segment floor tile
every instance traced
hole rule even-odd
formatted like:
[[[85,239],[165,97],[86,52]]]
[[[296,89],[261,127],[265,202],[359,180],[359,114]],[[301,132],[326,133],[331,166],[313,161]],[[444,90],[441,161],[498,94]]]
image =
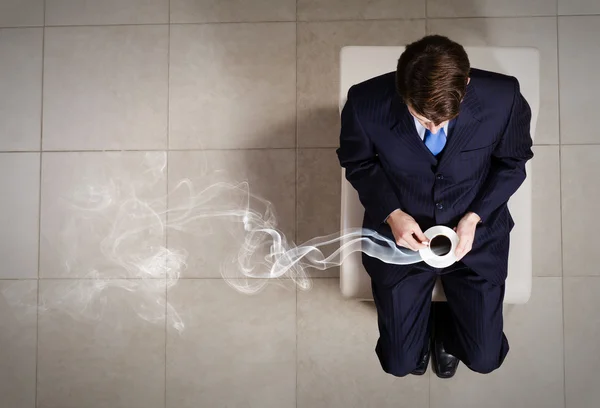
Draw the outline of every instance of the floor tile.
[[[558,109],[558,77],[556,21],[555,17],[540,18],[462,19],[449,19],[429,20],[428,25],[429,34],[440,34],[445,35],[465,46],[518,46],[535,47],[540,51],[540,109],[534,141],[535,144],[558,144],[559,138]]]
[[[596,0],[558,0],[558,15],[571,15],[594,14],[600,14],[600,3]]]
[[[597,96],[600,92],[600,82],[591,79],[597,75],[596,67],[600,62],[600,44],[593,39],[600,37],[600,16],[586,16],[582,17],[559,17],[558,28],[559,32],[560,116],[561,143],[571,144],[600,143],[600,132],[594,127],[590,128],[589,120],[597,115]]]
[[[598,204],[600,197],[600,185],[597,179],[600,172],[600,145],[592,146],[580,146],[561,146],[562,195],[562,229],[564,276],[588,276],[593,275],[600,276],[600,270],[596,264],[597,248],[593,233],[600,230],[600,221],[597,216]]]
[[[0,27],[40,26],[43,26],[44,22],[44,0],[0,0]]]
[[[0,216],[0,258],[2,262],[0,269],[0,279],[13,278],[37,278],[38,274],[39,201],[40,165],[40,158],[39,153],[0,153]]]
[[[600,361],[596,357],[600,352],[600,319],[598,312],[600,305],[600,299],[598,295],[600,291],[600,279],[596,277],[585,277],[581,278],[565,278],[564,287],[564,292],[565,303],[564,308],[565,324],[566,408],[588,408],[595,407],[600,399],[600,390],[598,386],[598,372],[600,368]]]
[[[469,370],[464,364],[460,364],[455,377],[449,380],[442,380],[432,375],[431,380],[431,408],[481,408],[529,407],[560,408],[564,407],[564,398],[563,339],[561,278],[534,278],[531,301],[524,305],[509,305],[504,308],[505,332],[509,342],[510,350],[502,366],[497,370],[487,375],[478,374]]]
[[[296,382],[296,315],[295,288],[289,281],[281,286],[272,281],[258,295],[250,296],[239,293],[220,279],[186,280],[169,290],[168,297],[175,310],[180,311],[185,327],[183,331],[169,330],[167,344],[167,408],[179,408],[208,406],[237,407],[272,407],[291,408],[296,406],[295,392]]]
[[[112,26],[108,27],[85,27],[47,28],[45,40],[43,149],[50,150],[162,149],[166,147],[167,138],[168,48],[168,26]]]
[[[165,287],[163,282],[161,292],[155,284],[147,285],[140,280],[113,280],[107,281],[61,279],[40,281],[39,337],[38,342],[38,408],[98,407],[125,408],[164,408],[165,386]]]
[[[425,0],[412,1],[408,0],[396,1],[398,0],[382,0],[367,2],[359,0],[298,0],[297,6],[298,19],[303,21],[326,20],[354,20],[377,19],[384,19],[421,18],[425,18]]]
[[[169,152],[169,221],[168,242],[170,251],[184,251],[188,253],[187,268],[182,275],[186,277],[221,277],[225,271],[237,271],[235,260],[243,249],[253,253],[250,259],[262,263],[262,256],[268,253],[273,241],[270,235],[259,233],[251,234],[244,230],[243,217],[249,213],[260,216],[261,222],[260,226],[266,228],[276,228],[284,234],[290,245],[294,242],[295,221],[295,151],[290,149],[250,150],[190,152]],[[180,182],[190,180],[192,188]],[[257,268],[255,272],[267,272],[265,268]]]
[[[179,149],[196,148],[208,149],[241,148],[289,147],[295,146],[295,47],[295,23],[270,23],[264,24],[186,25],[171,27],[170,108],[170,147]]]
[[[298,149],[298,171],[297,240],[299,245],[311,239],[336,233],[340,231],[341,191],[341,170],[335,149]],[[339,277],[339,268],[333,267],[323,271],[316,269],[310,269],[311,276]],[[326,256],[330,254],[340,246],[339,242],[332,247],[324,245],[322,253]]]
[[[298,23],[298,87],[297,91],[298,111],[298,146],[303,147],[337,147],[339,143],[339,54],[342,47],[350,45],[404,45],[420,38],[425,34],[425,20],[407,20],[401,21],[310,23]],[[394,71],[397,67],[391,66],[388,71]]]
[[[343,299],[340,293],[338,279],[315,279],[311,290],[298,292],[298,408],[330,408],[371,407],[383,408],[387,407],[418,408],[429,407],[429,376],[409,376],[402,378],[397,378],[385,373],[381,368],[374,350],[378,335],[376,311],[372,302],[361,302]]]
[[[39,28],[29,28],[25,29],[0,29],[0,91],[3,96],[0,100],[0,151],[7,151],[40,150],[42,75],[42,51],[43,29]]]
[[[93,0],[46,0],[46,25],[88,25],[121,24],[169,23],[169,0],[105,0],[101,1]]]
[[[453,0],[450,3],[443,0],[427,0],[427,13],[428,17],[501,17],[524,16],[548,16],[556,14],[556,0],[506,0],[502,1],[488,0]]]
[[[166,152],[81,152],[77,153],[44,153],[42,163],[42,198],[40,250],[41,264],[40,276],[45,278],[76,277],[163,278],[165,273],[164,261],[168,260],[165,247],[164,216],[166,208]]]
[[[560,177],[559,146],[534,146],[534,158],[532,162],[533,209],[532,216],[533,239],[533,264],[534,276],[562,276],[561,220]]]
[[[0,407],[35,408],[36,360],[37,318],[37,280],[14,280],[4,281],[0,280],[0,320],[2,328],[0,332],[0,380]]]
[[[171,0],[171,22],[176,23],[197,23],[220,22],[254,22],[277,21],[295,21],[295,4],[294,0],[231,0],[224,2],[209,0]]]

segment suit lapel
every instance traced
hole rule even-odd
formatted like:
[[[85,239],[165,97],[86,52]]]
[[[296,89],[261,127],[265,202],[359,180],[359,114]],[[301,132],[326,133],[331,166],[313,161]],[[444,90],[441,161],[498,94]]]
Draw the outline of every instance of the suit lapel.
[[[431,153],[424,143],[417,132],[412,115],[410,113],[407,108],[398,95],[394,95],[391,105],[392,117],[395,119],[391,129],[401,141],[408,145],[413,152],[430,161],[433,165],[437,165],[438,161]]]
[[[457,118],[453,129],[448,138],[448,141],[441,156],[438,170],[442,168],[456,156],[476,132],[481,122],[479,116],[481,110],[478,98],[472,86],[467,88],[465,97],[461,105],[461,110]]]

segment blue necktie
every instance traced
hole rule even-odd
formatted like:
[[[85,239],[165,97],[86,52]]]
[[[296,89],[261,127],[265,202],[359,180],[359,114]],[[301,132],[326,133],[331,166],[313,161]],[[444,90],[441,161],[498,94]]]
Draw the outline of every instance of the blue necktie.
[[[433,134],[426,128],[424,139],[424,143],[434,156],[437,156],[443,149],[446,143],[446,136],[443,128],[441,128],[437,134]]]

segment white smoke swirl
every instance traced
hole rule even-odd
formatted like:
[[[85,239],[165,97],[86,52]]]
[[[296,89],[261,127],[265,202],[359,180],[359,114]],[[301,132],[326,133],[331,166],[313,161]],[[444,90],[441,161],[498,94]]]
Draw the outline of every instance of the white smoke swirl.
[[[109,177],[105,183],[84,184],[62,198],[62,204],[67,206],[70,216],[63,230],[62,241],[69,244],[57,250],[61,252],[64,268],[86,278],[76,280],[56,293],[41,299],[42,310],[59,307],[68,311],[75,317],[101,319],[106,300],[105,291],[114,288],[134,293],[142,299],[132,304],[138,316],[150,322],[163,322],[166,314],[172,326],[181,331],[185,325],[177,312],[166,300],[166,291],[177,283],[187,266],[189,254],[186,249],[165,241],[169,231],[188,234],[208,240],[219,234],[224,234],[232,251],[221,259],[220,274],[231,287],[245,294],[256,294],[268,283],[278,279],[291,279],[304,291],[311,287],[309,269],[323,270],[340,265],[351,252],[362,251],[389,264],[409,264],[422,261],[418,253],[398,248],[394,242],[374,231],[357,228],[311,239],[299,245],[289,240],[278,227],[276,214],[271,202],[251,193],[248,182],[231,183],[209,179],[200,190],[188,179],[182,179],[163,197],[146,198],[140,191],[150,189],[166,179],[166,153],[146,153],[144,182],[129,180],[125,183]],[[89,234],[99,234],[99,247],[94,256],[82,252],[76,238],[82,231]],[[170,203],[167,209],[161,209],[161,203]],[[108,225],[110,228],[94,228],[98,225]],[[210,253],[204,256],[224,256]],[[202,247],[193,249],[202,253]]]

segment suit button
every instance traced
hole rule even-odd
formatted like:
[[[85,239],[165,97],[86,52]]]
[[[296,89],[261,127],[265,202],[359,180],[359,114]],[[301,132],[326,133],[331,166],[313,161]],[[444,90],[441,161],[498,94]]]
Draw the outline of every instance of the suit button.
[[[443,178],[445,177],[441,174],[437,174],[436,177],[436,179],[441,180],[445,179]]]
[[[438,210],[442,210],[444,207],[442,203],[436,203],[436,207]]]

